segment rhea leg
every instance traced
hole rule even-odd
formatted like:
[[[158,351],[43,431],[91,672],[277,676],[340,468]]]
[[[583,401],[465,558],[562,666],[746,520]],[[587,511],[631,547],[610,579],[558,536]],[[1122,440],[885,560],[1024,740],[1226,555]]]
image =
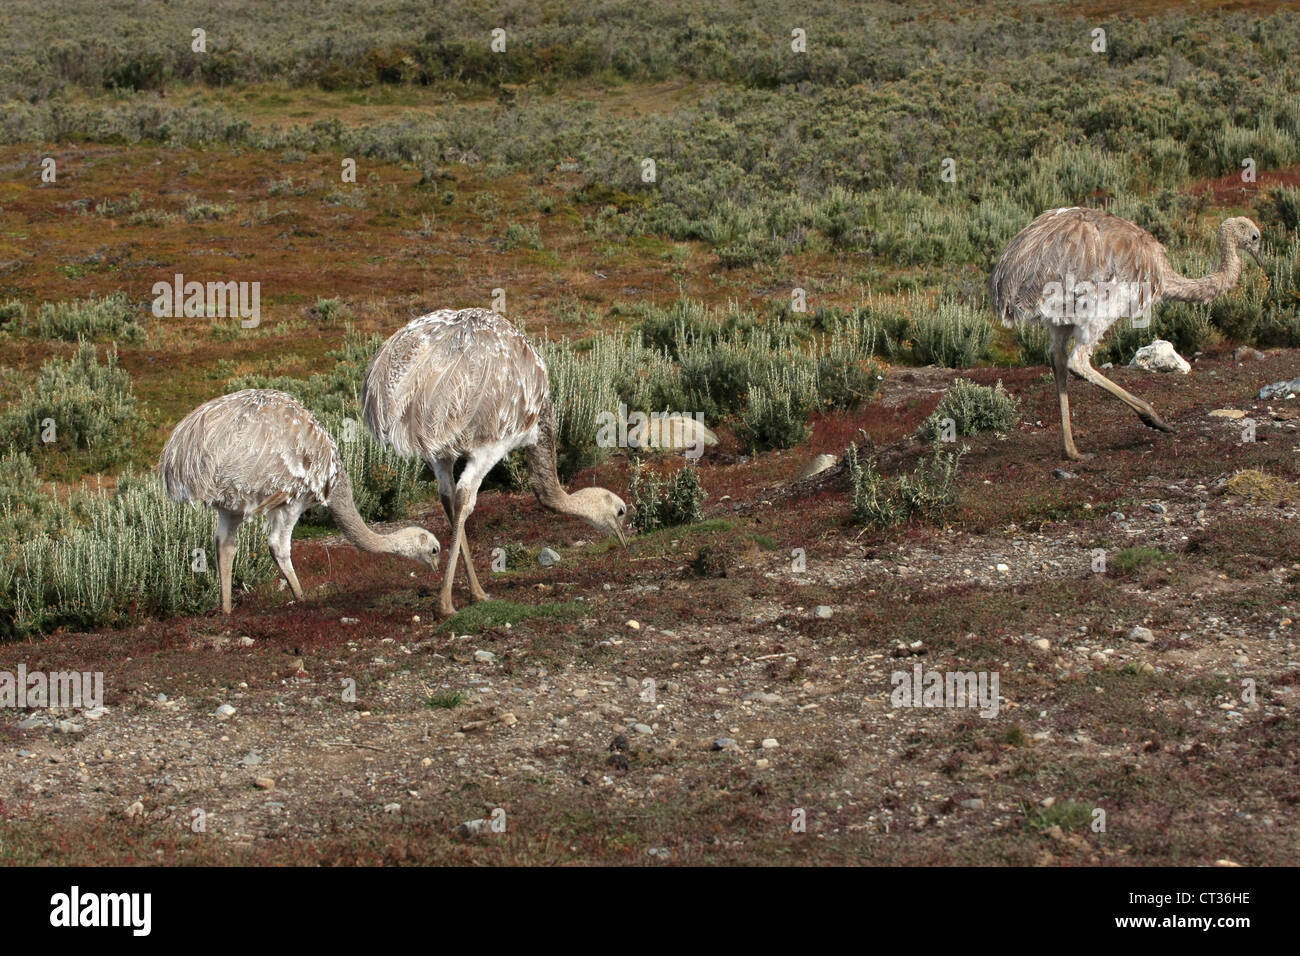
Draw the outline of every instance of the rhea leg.
[[[450,558],[440,593],[439,614],[444,618],[454,615],[455,609],[452,600],[452,589],[457,563],[463,552],[465,556],[467,567],[471,564],[465,537],[465,525],[476,503],[477,493],[482,480],[495,462],[471,456],[455,487],[452,497],[453,527],[453,539],[450,551]]]
[[[1082,378],[1103,389],[1122,401],[1135,411],[1144,424],[1152,428],[1166,432],[1174,432],[1173,428],[1162,420],[1150,404],[1130,393],[1103,375],[1091,365],[1089,350],[1081,344],[1076,344],[1069,360],[1069,369]]]
[[[434,462],[433,466],[438,483],[440,500],[453,532],[457,525],[457,514],[456,495],[457,483],[454,476],[455,459],[442,459]],[[463,535],[460,551],[464,558],[468,584],[474,601],[483,601],[491,599],[478,582],[469,548],[467,535]]]
[[[215,538],[216,552],[221,588],[221,607],[224,614],[232,613],[232,574],[234,557],[237,550],[237,532],[243,521],[242,514],[224,509],[218,509],[218,519]]]
[[[271,553],[297,600],[303,600],[304,595],[291,560],[292,532],[300,513],[291,506],[286,504],[273,509],[267,514],[268,530],[268,541]]]
[[[1081,460],[1088,457],[1078,451],[1073,438],[1068,395],[1069,372],[1067,350],[1073,330],[1071,326],[1054,325],[1050,329],[1052,339],[1051,348],[1051,357],[1060,413],[1064,451],[1065,456],[1073,460]]]

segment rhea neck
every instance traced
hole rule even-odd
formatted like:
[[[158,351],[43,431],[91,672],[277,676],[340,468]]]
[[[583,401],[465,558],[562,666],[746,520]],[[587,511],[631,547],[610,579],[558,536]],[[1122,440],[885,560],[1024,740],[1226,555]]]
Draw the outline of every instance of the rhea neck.
[[[569,514],[573,513],[571,497],[561,486],[557,471],[554,405],[548,396],[539,415],[537,442],[526,447],[525,452],[528,459],[531,483],[535,496],[541,505],[551,511]]]
[[[1235,239],[1229,234],[1225,223],[1217,232],[1218,263],[1213,272],[1200,278],[1190,279],[1172,273],[1166,278],[1164,297],[1172,300],[1203,303],[1211,301],[1236,285],[1242,272],[1242,264]]]
[[[327,506],[336,524],[346,539],[360,549],[368,552],[391,553],[396,550],[395,536],[376,533],[367,526],[356,508],[350,481],[342,466],[330,492],[330,497]]]

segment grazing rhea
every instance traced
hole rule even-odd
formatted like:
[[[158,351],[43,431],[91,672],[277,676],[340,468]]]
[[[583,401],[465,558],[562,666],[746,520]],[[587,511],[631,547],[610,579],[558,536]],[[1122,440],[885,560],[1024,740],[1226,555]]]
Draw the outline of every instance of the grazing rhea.
[[[413,320],[387,340],[372,361],[366,376],[362,400],[366,423],[379,440],[402,454],[418,454],[430,464],[437,478],[441,502],[453,530],[451,553],[440,594],[439,613],[445,617],[454,614],[451,592],[458,559],[463,554],[471,594],[476,602],[489,598],[476,578],[465,530],[466,521],[474,509],[480,484],[493,466],[515,448],[526,448],[533,489],[538,501],[551,511],[576,517],[626,544],[623,526],[626,504],[611,491],[590,486],[569,494],[561,487],[556,470],[555,419],[545,364],[520,331],[504,317],[487,309],[440,310]],[[453,471],[461,458],[466,462],[458,479]]]
[[[163,451],[158,469],[168,495],[175,501],[199,503],[217,509],[216,547],[223,612],[231,613],[231,578],[239,525],[252,514],[266,514],[270,550],[297,600],[304,597],[291,562],[291,534],[302,513],[315,504],[326,505],[346,538],[362,550],[400,555],[436,568],[440,542],[428,529],[412,526],[390,534],[376,534],[366,526],[354,504],[350,482],[333,439],[319,421],[296,399],[275,390],[244,390],[211,400],[189,413],[174,430]]]
[[[1091,365],[1091,353],[1118,319],[1146,314],[1159,300],[1209,302],[1237,284],[1242,267],[1238,249],[1246,251],[1259,263],[1260,230],[1248,217],[1224,219],[1217,232],[1218,263],[1214,273],[1193,280],[1175,273],[1162,246],[1152,235],[1131,222],[1099,210],[1075,207],[1046,211],[1013,238],[994,267],[989,284],[992,306],[1004,322],[1042,321],[1051,336],[1051,356],[1060,410],[1065,456],[1081,460],[1072,436],[1067,390],[1070,371],[1110,393],[1131,407],[1148,427],[1172,432],[1151,406],[1102,375]],[[1073,351],[1066,352],[1073,337]]]

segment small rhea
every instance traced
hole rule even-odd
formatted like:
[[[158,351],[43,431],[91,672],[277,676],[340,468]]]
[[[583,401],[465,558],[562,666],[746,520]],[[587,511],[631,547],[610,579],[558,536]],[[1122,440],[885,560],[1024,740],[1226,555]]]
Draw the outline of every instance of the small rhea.
[[[1071,372],[1125,402],[1149,428],[1173,432],[1149,404],[1102,375],[1091,363],[1092,352],[1118,320],[1144,313],[1162,300],[1206,303],[1235,287],[1243,270],[1239,250],[1248,254],[1260,265],[1260,228],[1247,217],[1231,217],[1220,223],[1216,237],[1218,261],[1214,272],[1199,278],[1186,278],[1174,270],[1161,243],[1147,231],[1133,223],[1102,210],[1074,206],[1044,212],[1012,239],[995,265],[988,284],[994,312],[1005,322],[1042,322],[1051,337],[1051,358],[1059,404],[1065,457],[1076,460],[1092,457],[1079,452],[1072,436],[1067,383]],[[1071,315],[1051,302],[1047,290],[1072,281],[1075,289],[1121,289],[1119,296],[1101,295],[1096,306]]]
[[[194,409],[177,425],[163,449],[158,469],[167,494],[175,501],[201,504],[217,510],[216,551],[221,587],[221,610],[228,615],[232,609],[231,580],[239,527],[249,516],[265,514],[270,551],[297,600],[304,596],[291,561],[292,532],[301,515],[313,505],[326,505],[344,536],[357,547],[368,552],[395,554],[437,569],[440,545],[434,533],[414,525],[389,534],[377,534],[366,525],[356,508],[351,487],[336,444],[322,424],[298,400],[280,391],[251,389],[220,396]]]
[[[476,602],[489,599],[475,573],[464,526],[476,504],[479,487],[489,471],[516,447],[526,449],[533,491],[543,508],[580,519],[626,546],[624,524],[628,507],[615,493],[594,486],[567,493],[558,481],[556,458],[555,415],[545,363],[520,331],[507,318],[489,309],[439,310],[412,320],[384,343],[370,364],[364,384],[362,403],[366,423],[377,439],[401,454],[418,455],[431,465],[437,479],[440,499],[453,531],[451,551],[439,598],[439,614],[446,618],[455,613],[451,591],[459,557],[463,555],[471,595]],[[455,468],[462,459],[465,465],[457,478]]]

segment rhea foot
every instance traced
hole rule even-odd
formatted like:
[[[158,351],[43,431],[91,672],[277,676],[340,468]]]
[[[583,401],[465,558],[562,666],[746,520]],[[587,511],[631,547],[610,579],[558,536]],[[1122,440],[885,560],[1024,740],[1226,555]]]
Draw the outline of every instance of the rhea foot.
[[[1153,411],[1149,413],[1139,413],[1139,417],[1142,422],[1149,427],[1158,430],[1168,433],[1173,433],[1175,429],[1163,420]]]

